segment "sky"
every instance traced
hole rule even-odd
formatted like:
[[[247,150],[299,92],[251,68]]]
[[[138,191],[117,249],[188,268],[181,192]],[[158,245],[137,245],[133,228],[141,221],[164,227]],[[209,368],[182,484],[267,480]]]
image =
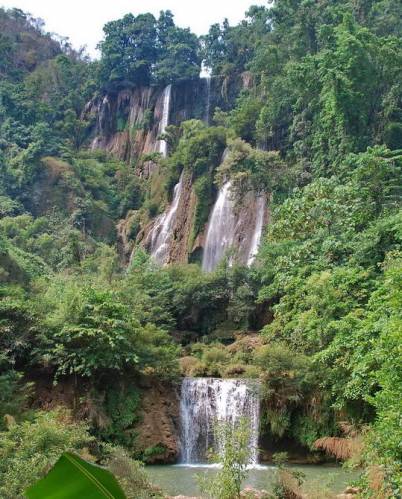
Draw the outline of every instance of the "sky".
[[[89,0],[0,0],[0,6],[8,8],[16,7],[44,20],[46,30],[69,38],[75,49],[85,45],[89,54],[93,57],[97,56],[96,46],[103,36],[102,28],[106,22],[117,19],[130,12],[135,15],[145,12],[151,12],[155,15],[159,14],[160,10],[171,10],[175,16],[176,25],[189,28],[198,35],[205,34],[211,24],[222,21],[226,16],[231,24],[235,24],[241,20],[250,5],[267,5],[267,0],[170,0]]]

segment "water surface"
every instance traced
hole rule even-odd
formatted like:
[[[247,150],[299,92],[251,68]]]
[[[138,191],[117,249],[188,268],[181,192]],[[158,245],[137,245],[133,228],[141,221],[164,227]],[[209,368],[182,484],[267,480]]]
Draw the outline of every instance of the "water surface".
[[[195,476],[198,474],[205,474],[213,476],[217,472],[217,468],[213,466],[187,465],[164,465],[158,466],[155,465],[151,466],[147,466],[146,470],[151,481],[156,485],[160,487],[167,493],[171,495],[195,495],[200,494]],[[320,490],[328,489],[334,492],[338,493],[342,492],[345,488],[356,476],[356,475],[338,466],[318,465],[306,465],[302,466],[289,466],[289,469],[302,472],[306,475],[305,482],[303,487],[305,491],[314,491],[315,495]],[[272,491],[276,469],[274,466],[259,466],[249,471],[249,476],[245,484],[253,487],[257,489],[264,489],[268,491]]]

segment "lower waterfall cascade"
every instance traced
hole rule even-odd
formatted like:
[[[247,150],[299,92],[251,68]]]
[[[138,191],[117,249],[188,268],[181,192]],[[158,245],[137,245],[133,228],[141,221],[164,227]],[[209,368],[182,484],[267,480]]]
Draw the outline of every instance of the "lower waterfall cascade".
[[[258,383],[252,380],[242,379],[196,378],[187,377],[182,381],[180,407],[181,435],[181,463],[189,465],[207,463],[207,452],[214,444],[214,421],[226,421],[234,426],[243,417],[247,418],[250,434],[250,466],[256,466],[258,462],[259,416],[259,402]]]
[[[227,181],[219,191],[218,197],[213,208],[210,218],[205,244],[202,263],[203,270],[209,272],[213,271],[219,262],[230,248],[233,244],[235,227],[234,202],[231,192],[231,182]]]
[[[154,260],[159,263],[162,264],[166,263],[166,259],[168,255],[169,247],[169,242],[172,235],[175,222],[175,216],[181,196],[183,184],[184,170],[183,170],[178,183],[175,185],[173,199],[172,203],[168,210],[163,213],[158,217],[150,234],[151,242],[151,254]]]
[[[239,228],[246,225],[247,216],[249,216],[250,210],[246,208],[236,213],[236,201],[232,192],[232,185],[231,181],[227,181],[220,189],[209,219],[202,261],[202,269],[207,272],[212,272],[229,251],[233,249],[234,253],[229,260],[229,264],[236,260],[248,265],[252,265],[257,255],[261,240],[266,212],[266,195],[253,192],[248,193],[249,206],[255,206],[254,212],[250,220],[250,225],[253,229],[246,238],[239,239]]]

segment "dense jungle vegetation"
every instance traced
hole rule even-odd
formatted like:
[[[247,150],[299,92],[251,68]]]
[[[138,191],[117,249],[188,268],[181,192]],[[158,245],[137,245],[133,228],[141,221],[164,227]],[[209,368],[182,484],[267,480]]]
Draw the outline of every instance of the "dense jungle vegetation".
[[[105,26],[99,61],[92,61],[62,38],[46,33],[42,22],[17,9],[0,11],[0,497],[16,499],[66,450],[82,450],[100,463],[124,463],[140,481],[121,480],[129,498],[141,487],[145,497],[158,497],[132,459],[145,458],[136,452],[134,431],[141,394],[136,382],[143,376],[175,383],[182,374],[260,377],[263,386],[262,429],[272,439],[291,439],[310,450],[339,441],[355,442],[354,464],[361,466],[362,497],[401,497],[402,290],[402,213],[400,209],[402,178],[402,9],[398,0],[278,0],[268,7],[252,7],[239,25],[216,24],[201,38],[175,25],[171,12],[126,16]],[[203,273],[197,263],[159,268],[139,246],[127,268],[118,255],[116,223],[133,211],[132,240],[136,237],[138,219],[159,212],[183,168],[192,172],[198,198],[195,234],[206,222],[215,180],[229,174],[240,191],[255,188],[269,192],[271,216],[256,263],[250,268],[223,262],[214,273]],[[156,158],[163,173],[162,197],[153,196],[150,181],[135,175],[136,165],[123,163],[101,151],[90,151],[87,146],[92,123],[82,114],[86,103],[94,96],[138,85],[162,85],[198,77],[202,61],[211,72],[229,82],[242,72],[254,83],[240,92],[232,111],[217,110],[210,126],[194,120],[166,130],[171,153],[167,159]],[[51,383],[75,386],[76,396],[68,409],[47,410],[41,393]],[[221,167],[219,159],[226,144],[231,152]]]

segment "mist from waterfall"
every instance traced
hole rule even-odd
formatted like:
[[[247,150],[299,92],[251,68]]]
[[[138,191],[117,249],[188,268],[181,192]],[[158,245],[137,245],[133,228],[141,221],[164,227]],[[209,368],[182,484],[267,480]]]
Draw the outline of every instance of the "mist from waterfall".
[[[202,263],[202,269],[208,272],[212,272],[233,244],[236,221],[234,211],[234,202],[231,191],[231,182],[227,181],[219,191],[218,197],[213,208],[208,225],[208,229],[204,249]]]
[[[265,202],[266,204],[265,196],[259,195],[256,201],[256,216],[255,227],[252,239],[248,257],[247,264],[249,267],[253,263],[257,255],[260,245],[263,227],[265,211]]]
[[[175,221],[175,217],[182,193],[183,185],[184,169],[178,182],[174,188],[174,193],[172,202],[168,210],[161,214],[156,220],[150,235],[151,243],[150,245],[152,258],[157,262],[161,264],[166,263],[169,251],[171,237],[172,237]]]
[[[214,425],[217,421],[226,422],[234,426],[244,417],[248,423],[250,436],[250,465],[258,464],[259,412],[259,402],[258,383],[251,380],[239,379],[195,378],[186,378],[182,381],[180,407],[181,433],[181,460],[183,464],[198,464],[207,462],[207,451],[212,447],[219,447],[219,443],[214,441]]]
[[[170,84],[164,89],[163,96],[163,102],[162,117],[159,125],[159,129],[158,134],[161,135],[164,133],[169,123],[170,106],[172,85]],[[167,157],[167,144],[165,140],[159,140],[159,151],[163,157]]]

